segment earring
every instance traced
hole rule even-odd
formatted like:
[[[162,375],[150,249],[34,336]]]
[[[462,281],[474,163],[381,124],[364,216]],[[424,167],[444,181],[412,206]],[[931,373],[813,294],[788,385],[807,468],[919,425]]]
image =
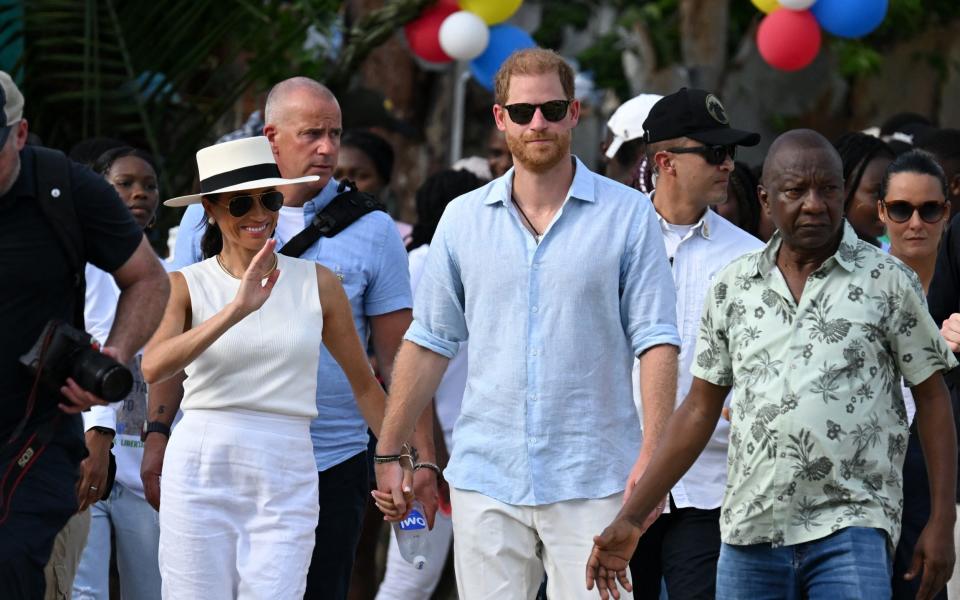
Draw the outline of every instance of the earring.
[[[151,218],[149,222],[147,224],[145,228],[150,229],[156,225],[157,221],[157,216],[155,213]]]
[[[207,223],[210,225],[214,225],[215,223],[215,221],[212,216],[207,219]]]

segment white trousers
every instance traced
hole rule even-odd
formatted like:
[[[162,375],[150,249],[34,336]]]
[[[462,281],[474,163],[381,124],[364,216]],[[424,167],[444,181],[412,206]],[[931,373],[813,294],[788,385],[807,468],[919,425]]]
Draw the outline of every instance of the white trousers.
[[[456,576],[460,600],[528,600],[535,597],[545,571],[548,579],[547,596],[552,600],[597,600],[597,590],[587,591],[585,583],[586,562],[593,545],[592,541],[613,519],[621,507],[622,493],[600,499],[566,501],[540,506],[517,506],[502,503],[479,493],[451,488]],[[621,599],[632,600],[632,594],[621,592]]]
[[[188,410],[174,432],[166,450],[161,487],[159,562],[162,579],[162,593],[164,600],[280,600],[303,598],[318,518],[318,481],[309,432],[310,419],[241,410],[193,410]]]
[[[434,527],[427,536],[427,548],[424,555],[427,561],[423,569],[418,570],[401,556],[393,527],[390,531],[390,544],[388,552],[385,576],[378,590],[376,600],[429,600],[437,586],[443,572],[452,539],[452,518],[438,510],[435,519]]]

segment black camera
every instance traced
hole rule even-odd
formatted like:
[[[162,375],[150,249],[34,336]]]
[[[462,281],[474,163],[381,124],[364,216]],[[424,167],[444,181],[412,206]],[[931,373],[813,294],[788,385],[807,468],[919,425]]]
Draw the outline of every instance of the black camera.
[[[35,375],[39,372],[41,382],[58,394],[69,376],[83,389],[109,402],[116,402],[125,398],[132,389],[133,379],[131,371],[109,356],[94,349],[94,339],[87,333],[58,320],[51,320],[45,327],[40,337],[28,353],[19,359]]]

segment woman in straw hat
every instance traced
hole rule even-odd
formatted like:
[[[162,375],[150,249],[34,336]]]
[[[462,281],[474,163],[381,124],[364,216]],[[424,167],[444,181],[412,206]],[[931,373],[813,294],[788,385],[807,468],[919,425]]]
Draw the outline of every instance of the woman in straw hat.
[[[315,391],[320,344],[324,344],[347,375],[364,416],[374,431],[379,431],[385,395],[371,373],[355,329],[348,301],[337,277],[316,263],[276,254],[273,234],[284,195],[276,188],[316,181],[316,176],[282,179],[266,137],[253,137],[206,148],[197,153],[201,193],[165,201],[168,207],[202,202],[208,218],[202,246],[206,260],[170,274],[172,292],[162,323],[145,350],[142,366],[146,380],[152,384],[185,370],[183,417],[167,446],[160,500],[160,563],[164,598],[302,598],[318,516],[318,486],[309,429],[311,419],[316,416]]]

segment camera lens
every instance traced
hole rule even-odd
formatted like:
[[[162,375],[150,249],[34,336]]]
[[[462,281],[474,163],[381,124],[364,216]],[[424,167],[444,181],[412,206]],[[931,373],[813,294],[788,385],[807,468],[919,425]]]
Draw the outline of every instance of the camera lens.
[[[73,366],[73,377],[80,387],[109,402],[119,401],[126,397],[132,388],[133,382],[132,375],[128,369],[110,357],[106,355],[91,349],[86,349],[78,355]]]

